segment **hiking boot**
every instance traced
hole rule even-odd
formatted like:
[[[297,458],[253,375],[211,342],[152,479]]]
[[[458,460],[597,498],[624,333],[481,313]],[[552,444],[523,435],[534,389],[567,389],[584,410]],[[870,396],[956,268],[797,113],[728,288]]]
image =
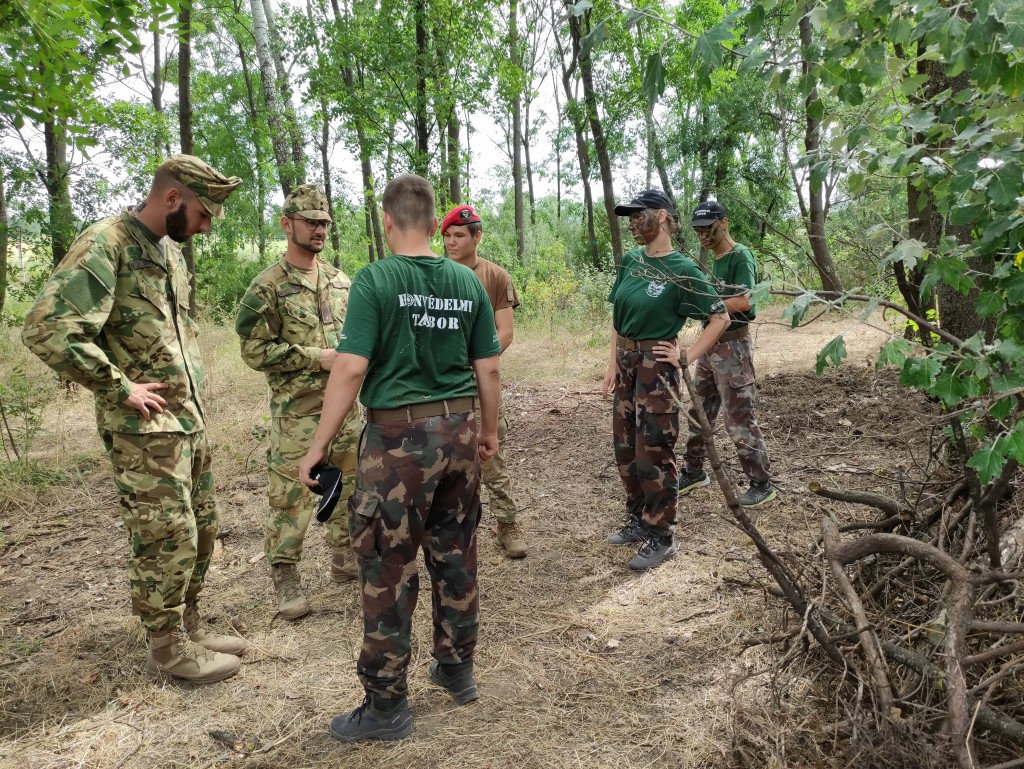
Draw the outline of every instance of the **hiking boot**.
[[[358,576],[358,569],[357,556],[350,546],[340,546],[332,548],[330,575],[331,582],[340,583],[356,580]]]
[[[198,684],[212,683],[225,679],[236,673],[242,662],[237,656],[216,652],[199,645],[178,631],[149,632],[149,652],[147,660],[147,668],[151,673],[161,674]]]
[[[687,466],[679,475],[679,495],[682,496],[687,494],[696,489],[709,485],[710,481],[702,467],[695,467]]]
[[[294,620],[302,617],[309,613],[309,607],[302,589],[300,578],[296,564],[273,564],[270,569],[278,600],[278,612],[285,620]]]
[[[748,488],[741,497],[739,501],[742,506],[748,508],[756,507],[775,499],[778,495],[776,490],[768,479],[762,480],[751,479]]]
[[[408,736],[412,733],[414,726],[413,717],[409,707],[407,698],[395,699],[386,699],[367,693],[362,704],[350,713],[337,716],[330,721],[330,734],[341,742],[352,743],[367,740],[396,741]]]
[[[528,550],[527,545],[517,524],[513,522],[497,521],[497,540],[508,558],[515,559],[526,557]]]
[[[617,532],[606,537],[606,543],[614,545],[623,545],[644,542],[645,538],[642,526],[638,518],[628,513],[623,520],[624,526]]]
[[[450,692],[458,704],[463,705],[478,699],[477,685],[473,674],[472,661],[453,665],[443,664],[435,659],[430,663],[429,672],[430,678],[434,683]]]
[[[246,651],[247,641],[241,637],[216,633],[202,624],[200,613],[196,602],[186,604],[183,619],[183,626],[189,638],[195,643],[211,651],[239,656]]]
[[[670,559],[676,555],[678,547],[672,536],[665,536],[649,534],[637,554],[628,564],[629,568],[635,570],[645,570],[653,568]]]

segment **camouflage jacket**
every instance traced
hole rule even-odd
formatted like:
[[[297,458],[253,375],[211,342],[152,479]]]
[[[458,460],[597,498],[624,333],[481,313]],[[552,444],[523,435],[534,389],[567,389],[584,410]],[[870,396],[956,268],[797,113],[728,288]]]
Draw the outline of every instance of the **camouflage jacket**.
[[[79,383],[94,393],[99,430],[137,434],[156,432],[193,433],[205,428],[201,394],[204,378],[194,321],[188,317],[189,277],[179,247],[168,238],[163,239],[166,257],[129,211],[96,222],[78,237],[43,288],[26,317],[22,338],[27,347],[61,376]],[[130,395],[131,382],[168,384],[157,393],[167,401],[163,413],[152,412],[147,422],[138,411],[122,403]]]
[[[236,322],[244,362],[253,369],[264,372],[271,390],[271,416],[308,416],[320,413],[329,372],[320,368],[320,351],[324,348],[336,348],[343,324],[351,282],[344,273],[318,259],[316,276],[307,276],[284,259],[264,271],[254,279],[242,300]]]

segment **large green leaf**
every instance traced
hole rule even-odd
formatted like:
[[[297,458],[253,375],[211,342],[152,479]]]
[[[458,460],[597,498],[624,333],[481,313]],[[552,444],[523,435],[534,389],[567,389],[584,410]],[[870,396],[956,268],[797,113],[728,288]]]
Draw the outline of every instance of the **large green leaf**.
[[[838,367],[846,357],[847,353],[844,338],[840,335],[834,338],[817,353],[815,370],[817,375],[821,375],[827,366]]]

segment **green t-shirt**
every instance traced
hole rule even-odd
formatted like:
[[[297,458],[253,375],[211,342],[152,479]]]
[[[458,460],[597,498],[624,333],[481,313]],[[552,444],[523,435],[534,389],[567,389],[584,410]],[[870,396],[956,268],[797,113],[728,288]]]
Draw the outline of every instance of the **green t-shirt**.
[[[757,269],[754,255],[747,246],[737,243],[730,251],[720,257],[715,258],[711,266],[717,289],[720,295],[725,298],[747,293],[755,286],[757,275]],[[740,329],[756,318],[756,308],[752,306],[750,310],[743,312],[730,312],[732,322],[727,332]]]
[[[477,385],[471,361],[501,354],[491,303],[473,270],[443,257],[413,257],[393,255],[362,268],[352,283],[344,326],[337,348],[338,352],[356,354],[370,359],[359,400],[368,408],[385,409],[438,400],[477,395]]]
[[[624,255],[608,299],[613,305],[613,325],[618,335],[634,340],[674,340],[688,317],[705,320],[710,316],[724,311],[724,306],[717,292],[706,276],[692,260],[678,252],[673,252],[664,257],[653,258],[646,256],[642,247],[630,251]]]

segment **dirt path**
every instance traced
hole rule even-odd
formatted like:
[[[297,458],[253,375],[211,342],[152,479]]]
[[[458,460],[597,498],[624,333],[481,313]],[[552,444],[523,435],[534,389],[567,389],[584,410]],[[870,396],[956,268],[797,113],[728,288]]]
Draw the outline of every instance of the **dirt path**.
[[[743,651],[742,638],[769,630],[777,611],[767,608],[760,571],[745,540],[720,517],[720,494],[706,489],[680,504],[680,556],[650,574],[632,574],[624,564],[632,552],[603,544],[622,512],[622,493],[609,449],[610,410],[596,392],[606,353],[600,344],[575,352],[560,338],[522,339],[509,353],[506,397],[512,425],[507,456],[531,549],[528,559],[512,563],[497,553],[486,512],[481,539],[482,632],[476,660],[481,701],[460,709],[425,675],[430,659],[429,592],[417,612],[410,684],[415,736],[394,745],[342,746],[327,735],[328,718],[356,705],[362,697],[353,671],[362,627],[354,588],[329,583],[324,539],[311,527],[302,571],[314,612],[295,624],[275,619],[270,582],[261,554],[265,483],[264,443],[257,436],[266,402],[260,379],[232,361],[232,335],[222,330],[208,335],[217,407],[212,419],[223,527],[204,604],[217,623],[232,623],[244,631],[253,645],[239,676],[205,688],[153,681],[144,670],[145,651],[123,585],[126,554],[107,464],[98,448],[88,399],[56,404],[53,430],[38,454],[73,470],[36,498],[15,489],[3,499],[5,549],[0,556],[0,766],[22,769],[49,767],[418,767],[730,767],[739,743],[756,744],[755,735],[736,731],[754,715],[785,708],[760,678],[741,683],[772,651],[766,647]],[[795,333],[766,320],[757,329],[762,421],[785,496],[762,519],[768,536],[799,546],[814,521],[814,506],[801,492],[810,478],[856,466],[861,478],[886,473],[901,425],[912,426],[919,403],[900,396],[890,380],[871,377],[863,362],[882,337],[861,331],[847,338],[851,364],[820,379],[809,374],[816,350],[847,324],[832,318]],[[781,750],[766,736],[765,757]]]

